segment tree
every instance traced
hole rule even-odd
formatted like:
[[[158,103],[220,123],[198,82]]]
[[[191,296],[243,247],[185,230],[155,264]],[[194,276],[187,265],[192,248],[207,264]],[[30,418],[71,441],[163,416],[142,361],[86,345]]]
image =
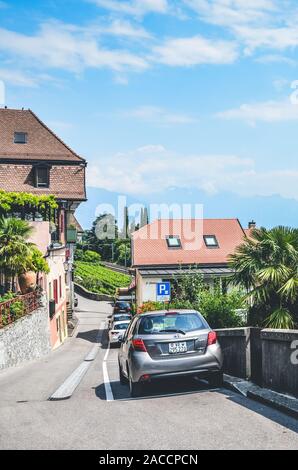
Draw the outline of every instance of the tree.
[[[89,249],[95,251],[100,254],[102,261],[114,261],[115,257],[115,241],[118,237],[118,229],[117,224],[115,218],[112,214],[100,214],[95,220],[92,225],[91,230],[87,231],[82,246],[82,248],[86,250]]]
[[[172,299],[182,302],[188,302],[192,304],[197,302],[199,298],[199,294],[203,287],[204,283],[202,274],[196,272],[196,267],[189,266],[187,269],[183,269],[180,267],[178,274],[173,276],[172,289]]]
[[[131,252],[130,241],[123,241],[116,245],[117,247],[117,263],[126,267],[131,265]]]
[[[4,276],[5,289],[13,289],[15,277],[26,269],[33,245],[28,242],[28,239],[33,230],[26,221],[13,218],[6,218],[2,217],[0,220],[0,268]]]
[[[37,272],[47,272],[48,266],[41,253],[34,244],[28,241],[33,229],[26,221],[14,218],[1,218],[0,219],[0,269],[4,277],[4,282],[6,290],[13,290],[15,282],[15,277],[30,270]]]
[[[149,223],[148,211],[146,207],[142,208],[141,207],[140,220],[140,229]]]
[[[293,328],[297,310],[298,292],[298,229],[280,226],[269,230],[263,228],[254,230],[250,237],[246,237],[245,241],[230,258],[230,263],[235,272],[232,280],[234,284],[244,287],[248,291],[248,296],[251,300],[253,309],[263,309],[266,313],[266,319],[260,318],[261,323],[268,327],[275,328]]]

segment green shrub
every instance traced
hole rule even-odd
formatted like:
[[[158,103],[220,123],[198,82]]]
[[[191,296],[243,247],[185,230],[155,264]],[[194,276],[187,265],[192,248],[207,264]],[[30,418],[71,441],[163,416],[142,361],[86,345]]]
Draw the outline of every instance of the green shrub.
[[[14,299],[16,296],[17,295],[11,292],[8,292],[6,293],[0,297],[0,303],[8,301]]]
[[[15,320],[23,316],[24,314],[24,305],[22,301],[15,301],[17,302],[13,302],[10,306],[10,314],[12,318],[13,319]]]
[[[75,260],[80,261],[92,263],[98,263],[101,261],[101,257],[100,254],[94,251],[90,250],[86,250],[86,251],[79,249],[78,248],[75,252]]]
[[[196,308],[199,310],[206,319],[212,328],[229,328],[240,327],[244,325],[244,320],[237,312],[238,309],[242,309],[245,307],[242,294],[237,291],[233,291],[229,293],[223,293],[218,289],[213,290],[203,290],[200,294],[200,298]]]

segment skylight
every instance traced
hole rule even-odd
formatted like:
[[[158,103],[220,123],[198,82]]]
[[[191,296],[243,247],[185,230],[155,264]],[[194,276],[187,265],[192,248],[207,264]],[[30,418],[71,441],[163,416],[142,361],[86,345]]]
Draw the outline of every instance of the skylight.
[[[167,239],[167,244],[169,248],[181,248],[181,241],[179,236],[168,236]]]
[[[204,237],[205,245],[209,248],[218,248],[219,246],[217,239],[215,235],[205,235]]]

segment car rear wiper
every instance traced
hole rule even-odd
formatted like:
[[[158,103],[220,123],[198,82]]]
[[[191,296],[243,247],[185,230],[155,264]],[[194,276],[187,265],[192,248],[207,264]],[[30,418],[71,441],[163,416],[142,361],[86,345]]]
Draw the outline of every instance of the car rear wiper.
[[[173,332],[180,333],[184,335],[187,333],[182,330],[178,329],[170,329],[170,328],[168,329],[160,330],[159,333],[168,332]]]

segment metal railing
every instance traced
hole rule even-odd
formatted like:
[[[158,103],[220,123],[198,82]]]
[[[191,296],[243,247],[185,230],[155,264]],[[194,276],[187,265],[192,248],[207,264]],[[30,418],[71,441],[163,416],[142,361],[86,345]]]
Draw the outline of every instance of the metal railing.
[[[0,303],[0,329],[14,322],[20,318],[29,314],[36,310],[40,305],[40,293],[35,291],[23,295],[19,295],[14,298],[4,302]],[[15,304],[20,302],[19,309],[13,308],[13,304]]]

